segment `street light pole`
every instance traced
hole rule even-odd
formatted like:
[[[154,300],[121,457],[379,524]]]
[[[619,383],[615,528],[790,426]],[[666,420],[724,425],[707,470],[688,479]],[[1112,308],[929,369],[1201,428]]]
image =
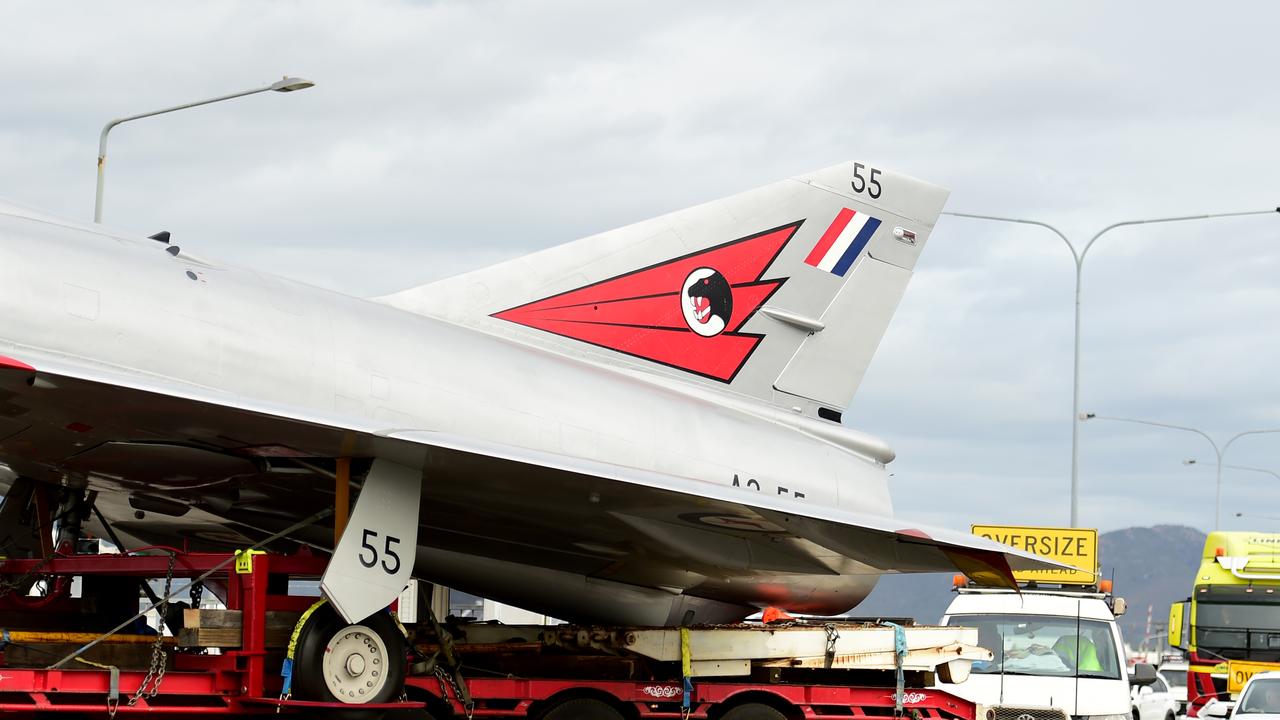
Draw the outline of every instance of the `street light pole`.
[[[1083,264],[1089,250],[1101,236],[1114,229],[1134,225],[1153,224],[1263,214],[1280,213],[1280,206],[1273,210],[1237,212],[1131,220],[1114,223],[1103,228],[1094,234],[1079,252],[1064,233],[1050,224],[1035,220],[957,212],[943,212],[942,214],[965,218],[1033,225],[1048,229],[1060,238],[1071,252],[1075,265],[1073,364],[1072,450],[1070,493],[1070,527],[1078,527],[1079,481],[1078,477],[1079,455],[1080,347],[1081,331],[1081,308]]]
[[[101,223],[105,175],[106,152],[108,136],[112,128],[125,122],[236,98],[268,91],[289,92],[305,89],[314,86],[313,82],[301,78],[285,77],[283,79],[266,86],[140,114],[114,119],[108,122],[101,131],[97,163],[97,180],[94,215],[94,223]]]
[[[1233,465],[1226,465],[1225,468],[1230,469],[1257,472],[1271,475],[1280,481],[1280,474],[1273,471],[1261,468]]]
[[[1210,444],[1214,450],[1216,457],[1215,510],[1213,530],[1217,530],[1220,526],[1222,478],[1223,462],[1227,452],[1232,444],[1243,437],[1262,434],[1280,433],[1280,429],[1268,429],[1244,431],[1230,437],[1223,445],[1219,446],[1213,438],[1204,431],[1190,427],[1145,420],[1098,415],[1091,413],[1083,413],[1077,418],[1081,421],[1097,419],[1133,423],[1191,432],[1204,437]],[[1240,468],[1252,470],[1255,468]],[[1195,462],[1190,460],[1187,464]]]
[[[1236,512],[1234,517],[1241,518],[1253,518],[1274,521],[1280,521],[1280,516],[1276,516],[1252,514],[1247,514],[1243,512]]]

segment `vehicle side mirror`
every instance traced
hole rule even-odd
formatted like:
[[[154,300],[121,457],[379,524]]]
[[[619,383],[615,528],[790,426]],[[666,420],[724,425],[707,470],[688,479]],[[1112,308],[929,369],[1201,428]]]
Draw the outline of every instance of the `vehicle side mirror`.
[[[1183,642],[1183,623],[1186,612],[1186,602],[1171,603],[1168,619],[1167,628],[1168,643],[1172,647],[1185,650],[1186,648]]]
[[[1131,686],[1136,686],[1143,687],[1151,685],[1156,681],[1157,677],[1156,669],[1153,665],[1146,663],[1138,663],[1134,667],[1129,677],[1129,682]]]

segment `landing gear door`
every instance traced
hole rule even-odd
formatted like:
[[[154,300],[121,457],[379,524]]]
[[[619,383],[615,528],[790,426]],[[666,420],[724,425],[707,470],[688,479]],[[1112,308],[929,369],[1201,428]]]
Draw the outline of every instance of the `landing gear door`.
[[[418,513],[421,494],[422,470],[394,463],[384,459],[376,459],[368,474],[348,524],[321,580],[321,591],[348,623],[358,623],[395,600],[410,580],[417,546]]]

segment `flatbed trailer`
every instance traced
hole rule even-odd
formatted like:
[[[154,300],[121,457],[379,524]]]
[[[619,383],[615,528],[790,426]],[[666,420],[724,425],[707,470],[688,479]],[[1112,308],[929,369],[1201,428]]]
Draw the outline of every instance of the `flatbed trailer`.
[[[745,681],[736,682],[720,679],[695,684],[687,715],[682,701],[683,687],[678,682],[602,681],[502,678],[474,678],[469,681],[473,717],[544,718],[548,720],[614,720],[618,718],[724,718],[728,720],[776,720],[798,718],[846,718],[854,720],[895,716],[895,687],[879,685],[853,686],[837,684],[776,684]],[[903,694],[902,715],[916,719],[965,720],[978,717],[974,704],[939,690],[907,687]],[[451,691],[442,699],[440,690],[411,677],[410,685],[432,696],[427,705],[432,717],[466,717],[466,704]]]
[[[975,705],[932,687],[936,676],[959,683],[967,677],[971,661],[990,658],[989,651],[975,647],[976,631],[967,628],[920,627],[834,620],[783,623],[671,628],[576,626],[517,626],[479,623],[452,628],[453,651],[472,668],[465,697],[443,672],[434,684],[410,677],[410,698],[422,698],[436,714],[465,715],[469,699],[475,717],[700,718],[752,718],[885,717],[900,711],[917,718],[976,718]],[[555,709],[574,702],[574,715],[555,715]],[[422,650],[448,653],[435,645],[417,645]]]
[[[308,717],[377,718],[525,717],[546,720],[608,720],[685,717],[724,720],[837,717],[860,718],[895,716],[964,720],[978,717],[982,709],[932,686],[936,678],[963,681],[972,660],[989,658],[970,629],[879,625],[838,620],[679,628],[648,628],[450,624],[447,630],[434,620],[405,629],[387,612],[383,621],[312,632],[317,642],[304,641],[319,599],[289,594],[290,580],[319,578],[328,559],[305,551],[289,555],[249,553],[189,553],[166,547],[125,555],[56,555],[44,560],[0,560],[0,712],[19,717],[77,717],[301,714]],[[141,581],[157,578],[199,580],[216,591],[227,610],[188,610],[173,636],[142,634],[108,606],[136,602]],[[389,698],[361,703],[354,690],[382,660],[396,683]],[[47,590],[41,598],[25,594],[35,581]],[[72,577],[81,579],[82,597],[71,597]],[[309,692],[298,692],[304,672],[311,677]],[[227,623],[208,628],[210,617]],[[333,659],[349,652],[345,666]],[[349,691],[354,703],[339,702]]]

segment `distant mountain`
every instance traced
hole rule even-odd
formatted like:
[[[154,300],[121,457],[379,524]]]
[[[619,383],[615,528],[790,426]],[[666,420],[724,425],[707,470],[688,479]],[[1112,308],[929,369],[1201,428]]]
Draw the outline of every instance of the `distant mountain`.
[[[1162,632],[1167,620],[1170,603],[1187,598],[1199,566],[1206,535],[1192,527],[1173,525],[1158,525],[1150,528],[1129,528],[1101,534],[1099,551],[1104,577],[1114,577],[1116,593],[1127,600],[1128,612],[1119,621],[1126,642],[1135,647],[1141,643],[1146,627],[1148,607],[1151,607],[1152,632]]]
[[[1129,528],[1103,533],[1099,539],[1099,551],[1103,576],[1114,578],[1116,593],[1127,600],[1128,612],[1119,621],[1126,643],[1138,647],[1145,633],[1149,606],[1154,632],[1162,631],[1170,603],[1188,597],[1206,536],[1193,528],[1171,524],[1144,528]],[[850,614],[859,616],[912,617],[921,623],[934,623],[939,620],[953,596],[950,590],[951,574],[885,575],[870,596]]]

